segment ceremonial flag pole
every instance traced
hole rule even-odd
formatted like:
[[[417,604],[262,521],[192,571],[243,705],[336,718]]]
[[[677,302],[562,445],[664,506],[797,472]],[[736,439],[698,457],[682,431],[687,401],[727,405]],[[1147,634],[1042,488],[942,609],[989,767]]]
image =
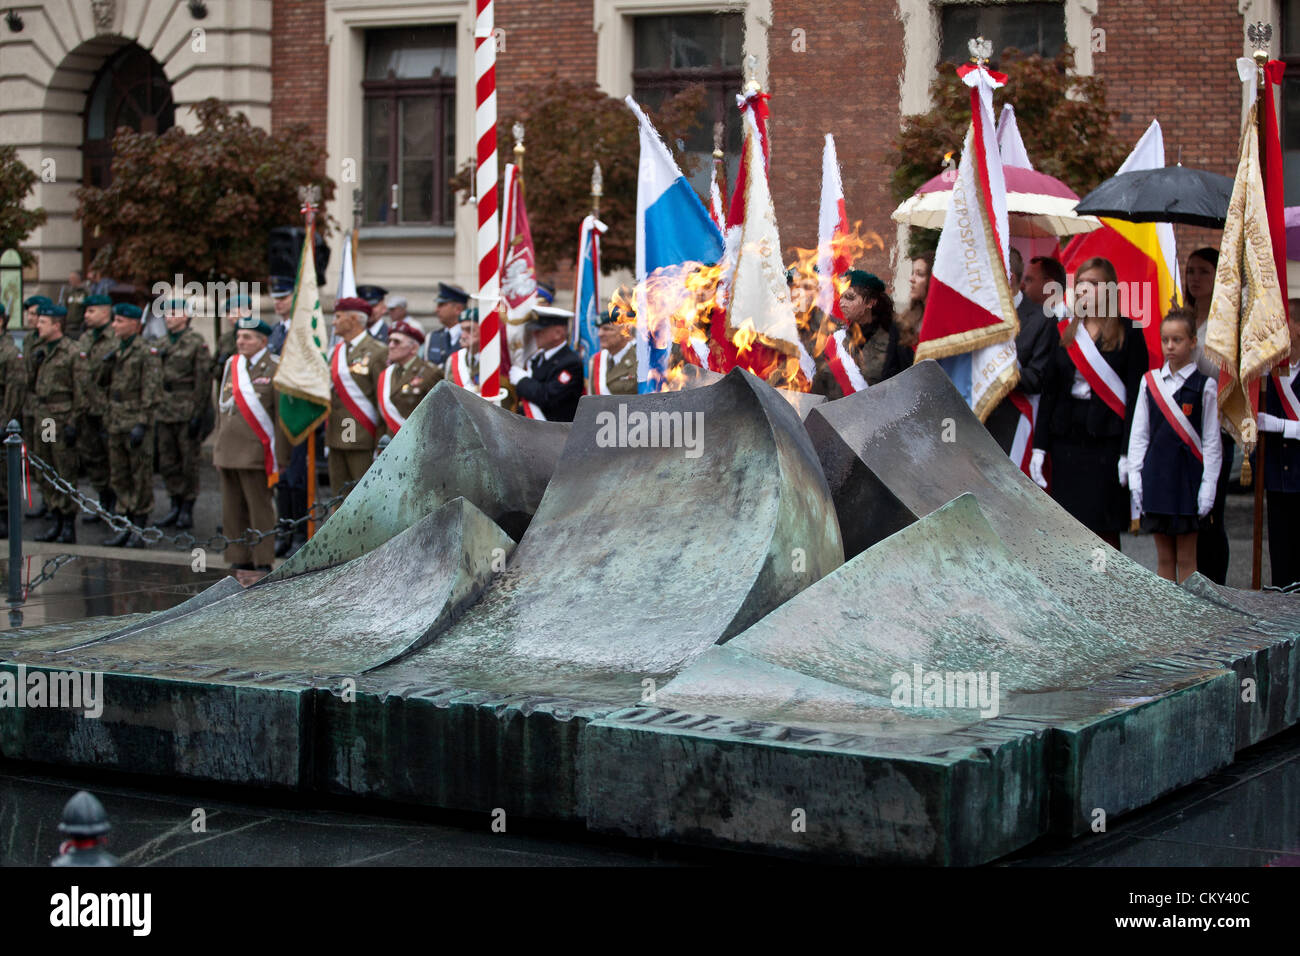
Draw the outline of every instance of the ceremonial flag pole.
[[[720,232],[725,228],[726,214],[724,210],[723,196],[726,188],[724,162],[725,156],[722,147],[724,124],[720,122],[714,124],[714,145],[710,184],[710,202],[709,207],[710,215]]]
[[[581,223],[575,279],[575,319],[571,345],[586,360],[600,351],[595,322],[600,309],[599,279],[600,271],[599,237],[608,227],[599,220],[599,206],[603,191],[603,175],[599,162],[594,162],[591,183],[592,212]]]
[[[1254,81],[1250,88],[1255,95],[1241,139],[1240,157],[1225,225],[1206,332],[1205,355],[1219,366],[1219,407],[1222,426],[1241,444],[1246,457],[1254,453],[1255,509],[1252,548],[1252,587],[1258,589],[1262,583],[1262,527],[1265,444],[1256,419],[1259,380],[1291,352],[1283,289],[1274,255],[1263,157],[1270,151],[1260,113],[1267,110],[1259,100],[1272,98],[1266,84],[1266,49],[1273,33],[1266,23],[1251,24],[1247,34],[1256,48],[1255,59],[1256,75],[1252,77],[1247,60],[1246,81]]]
[[[992,109],[992,90],[1005,84],[1007,78],[986,68],[993,44],[981,37],[969,41],[973,62],[958,69],[958,74],[971,91],[971,119],[935,255],[935,260],[915,360],[937,359],[982,422],[1019,381],[1015,338],[1019,327],[1008,280],[1008,218],[1003,168],[996,140]]]
[[[524,159],[524,126],[516,122],[513,127],[515,163],[505,166],[500,254],[500,301],[496,319],[504,333],[500,337],[499,361],[503,367],[512,363],[522,366],[526,357],[526,320],[537,304],[536,259],[525,204]]]
[[[476,106],[475,127],[477,145],[476,202],[478,217],[478,298],[482,311],[480,330],[480,394],[485,400],[500,401],[499,383],[501,323],[496,300],[498,295],[498,246],[497,149],[496,134],[497,112],[495,73],[494,0],[476,0],[475,51]]]
[[[293,297],[289,330],[284,342],[281,359],[273,380],[273,386],[278,394],[278,427],[292,445],[307,442],[309,516],[315,503],[315,428],[330,413],[331,383],[328,365],[325,358],[326,338],[314,259],[314,219],[321,192],[318,186],[300,188],[306,227]],[[314,534],[315,522],[309,518],[308,535]]]

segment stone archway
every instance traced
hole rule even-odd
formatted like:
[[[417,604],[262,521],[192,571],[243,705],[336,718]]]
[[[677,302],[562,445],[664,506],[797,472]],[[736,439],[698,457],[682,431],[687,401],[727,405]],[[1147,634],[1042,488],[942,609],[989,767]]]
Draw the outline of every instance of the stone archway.
[[[117,56],[127,60],[130,47],[149,57],[167,84],[173,103],[173,124],[188,128],[198,121],[187,108],[211,96],[246,114],[254,125],[269,130],[271,94],[270,71],[272,0],[244,0],[240,3],[209,4],[202,20],[174,0],[111,0],[69,3],[64,0],[32,0],[23,6],[24,29],[19,33],[0,27],[0,58],[10,65],[0,79],[0,125],[23,161],[41,176],[29,203],[45,208],[49,220],[29,237],[26,246],[37,254],[38,281],[33,290],[56,294],[70,271],[81,266],[85,257],[81,224],[76,218],[76,190],[104,164],[106,157],[85,156],[87,141],[93,146],[96,137],[88,134],[88,114],[96,82]],[[147,102],[139,112],[139,128],[147,128],[147,115],[159,123],[159,110]],[[123,124],[136,128],[135,107],[123,105],[128,117]]]
[[[175,107],[170,83],[161,66],[149,53],[135,43],[127,43],[108,58],[96,74],[86,97],[82,151],[82,185],[106,187],[111,180],[112,140],[118,128],[125,127],[137,132],[162,133],[175,124]],[[83,228],[81,249],[83,270],[110,238],[96,235]]]

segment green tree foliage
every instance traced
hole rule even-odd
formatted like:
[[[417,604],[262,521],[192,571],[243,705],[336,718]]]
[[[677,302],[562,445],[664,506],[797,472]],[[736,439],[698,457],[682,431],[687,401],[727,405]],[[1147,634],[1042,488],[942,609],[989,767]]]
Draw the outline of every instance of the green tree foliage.
[[[197,281],[259,280],[267,273],[267,238],[272,227],[302,223],[298,187],[308,184],[322,185],[322,205],[333,197],[336,185],[324,173],[326,153],[312,142],[307,126],[294,126],[275,136],[251,125],[244,116],[211,97],[191,107],[199,119],[199,130],[191,135],[177,125],[160,135],[119,129],[113,140],[112,182],[107,188],[83,187],[77,191],[79,219],[111,239],[92,263],[104,273],[144,287],[178,274]],[[320,215],[317,228],[326,235],[330,224]]]
[[[604,272],[635,266],[635,219],[639,140],[636,119],[623,102],[602,92],[596,85],[554,78],[525,92],[516,110],[500,118],[498,129],[499,167],[513,161],[513,123],[525,124],[525,201],[540,274],[569,271],[576,260],[579,225],[590,209],[592,162],[600,162],[604,181],[599,218],[611,227],[601,238],[601,262]],[[678,144],[696,123],[704,101],[704,87],[693,86],[665,100],[658,110],[646,111],[686,174],[692,172]],[[464,191],[463,201],[471,200],[472,160],[457,173],[452,186]]]
[[[18,248],[25,266],[33,263],[34,257],[29,251],[20,248],[21,244],[33,230],[46,222],[47,214],[43,208],[29,209],[23,205],[38,179],[37,174],[18,158],[16,147],[7,144],[0,146],[0,249]]]
[[[1115,172],[1129,149],[1117,139],[1111,127],[1115,114],[1106,107],[1106,87],[1102,78],[1074,76],[1074,51],[1066,45],[1054,60],[1009,49],[1004,53],[998,69],[1008,75],[1008,83],[994,93],[995,116],[1008,101],[1014,106],[1022,138],[1036,170],[1060,179],[1082,197]],[[953,64],[942,64],[931,86],[932,111],[906,119],[895,139],[889,159],[892,166],[891,189],[895,202],[901,202],[941,170],[945,153],[959,155],[970,120],[970,90],[957,75]],[[931,230],[913,230],[913,253],[933,247],[938,234]]]

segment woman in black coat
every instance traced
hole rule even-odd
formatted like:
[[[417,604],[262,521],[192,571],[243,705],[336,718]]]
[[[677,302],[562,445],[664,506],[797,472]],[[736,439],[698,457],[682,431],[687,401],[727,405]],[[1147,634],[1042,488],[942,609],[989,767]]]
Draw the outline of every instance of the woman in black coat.
[[[1119,286],[1113,265],[1104,258],[1092,258],[1083,263],[1074,274],[1075,316],[1061,328],[1061,344],[1054,350],[1046,372],[1035,435],[1034,461],[1030,468],[1040,485],[1044,454],[1051,459],[1051,495],[1066,511],[1118,550],[1121,532],[1130,526],[1130,510],[1125,453],[1141,378],[1150,367],[1143,334],[1115,308]],[[1123,416],[1097,393],[1070,354],[1078,336],[1087,335],[1102,359],[1124,385]]]

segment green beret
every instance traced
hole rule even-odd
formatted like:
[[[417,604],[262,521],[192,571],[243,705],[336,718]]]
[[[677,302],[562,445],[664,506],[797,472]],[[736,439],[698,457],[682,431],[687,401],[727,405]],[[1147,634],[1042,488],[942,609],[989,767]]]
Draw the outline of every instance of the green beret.
[[[262,319],[251,316],[247,316],[238,318],[236,325],[236,330],[245,330],[257,332],[265,336],[269,336],[272,330],[270,325]]]
[[[109,295],[105,294],[94,294],[86,297],[83,301],[83,306],[112,306],[112,301]]]
[[[480,322],[480,315],[478,307],[468,307],[461,312],[459,320],[461,322],[469,321],[475,323]]]
[[[874,274],[863,270],[852,269],[844,274],[848,278],[850,286],[877,295],[884,293],[886,289],[884,282]]]
[[[48,304],[43,304],[38,307],[38,315],[53,317],[59,317],[66,318],[67,314],[67,308],[50,303]]]
[[[23,304],[24,309],[29,308],[53,304],[49,298],[43,295],[33,295],[25,300]]]
[[[141,308],[129,303],[119,303],[113,307],[113,315],[135,320],[141,320],[143,315]]]

